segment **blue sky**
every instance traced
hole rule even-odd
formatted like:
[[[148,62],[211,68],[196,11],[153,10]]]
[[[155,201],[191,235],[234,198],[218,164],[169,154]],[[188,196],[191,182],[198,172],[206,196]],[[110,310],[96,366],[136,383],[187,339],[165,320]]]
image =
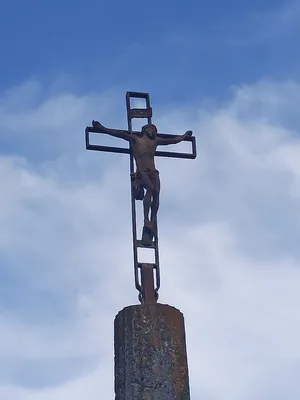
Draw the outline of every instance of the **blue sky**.
[[[189,128],[194,131],[198,145],[197,160],[156,160],[162,182],[161,206],[159,216],[162,285],[160,301],[180,308],[186,319],[192,399],[206,400],[298,400],[300,396],[300,321],[299,316],[300,256],[299,247],[300,225],[300,119],[299,115],[300,93],[300,6],[298,1],[184,1],[153,1],[147,5],[136,1],[104,2],[96,1],[68,2],[12,1],[0,5],[0,180],[2,184],[0,203],[0,356],[0,398],[6,400],[49,400],[113,398],[113,318],[121,308],[137,302],[137,294],[133,286],[128,165],[127,156],[84,151],[84,128],[94,118],[111,127],[126,128],[125,91],[150,91],[154,115],[153,121],[162,132],[182,133]]]
[[[132,85],[138,90],[155,90],[160,98],[175,102],[193,100],[197,92],[205,96],[221,96],[232,85],[254,81],[262,77],[288,79],[299,77],[299,56],[297,35],[299,34],[297,1],[224,1],[220,0],[179,2],[167,1],[153,1],[144,9],[139,1],[117,2],[88,1],[83,2],[53,1],[45,6],[44,2],[30,0],[26,3],[21,1],[4,2],[1,8],[0,25],[0,46],[4,61],[0,67],[2,89],[6,89],[31,77],[41,79],[49,84],[55,83],[62,88],[71,87],[78,92],[85,92],[87,87],[103,90],[116,86],[124,89]]]

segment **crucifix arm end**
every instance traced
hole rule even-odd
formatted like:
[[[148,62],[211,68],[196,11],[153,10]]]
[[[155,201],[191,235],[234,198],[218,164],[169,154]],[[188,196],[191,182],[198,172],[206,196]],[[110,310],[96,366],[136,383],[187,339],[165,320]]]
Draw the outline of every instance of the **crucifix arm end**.
[[[188,137],[191,137],[193,133],[190,129],[189,131],[186,131],[185,134],[171,137],[166,137],[158,138],[158,145],[168,145],[175,144],[179,143],[184,140]]]
[[[92,122],[92,126],[95,128],[99,128],[101,131],[101,133],[104,133],[109,135],[112,136],[124,139],[125,140],[130,141],[134,140],[134,138],[129,132],[124,130],[112,129],[104,127],[100,122],[93,120]]]

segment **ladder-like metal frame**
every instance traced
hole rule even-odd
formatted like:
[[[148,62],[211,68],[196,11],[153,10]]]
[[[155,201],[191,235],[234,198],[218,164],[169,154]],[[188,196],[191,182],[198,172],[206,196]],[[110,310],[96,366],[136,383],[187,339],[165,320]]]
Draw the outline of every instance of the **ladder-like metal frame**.
[[[141,240],[137,238],[136,207],[136,200],[133,195],[133,178],[131,181],[131,197],[132,219],[133,246],[134,268],[135,286],[139,293],[139,298],[141,302],[145,301],[146,293],[154,290],[155,299],[158,300],[158,291],[160,287],[160,274],[159,259],[158,236],[157,220],[156,223],[154,240],[152,242],[151,246],[144,246]],[[132,125],[132,119],[137,118],[142,118],[147,119],[148,124],[152,124],[152,109],[150,105],[150,98],[149,93],[133,92],[127,92],[126,95],[127,119],[128,125],[128,130],[131,134],[133,132]],[[147,263],[139,262],[138,257],[138,248],[154,249],[155,260],[154,263]],[[145,99],[146,104],[146,108],[142,109],[140,108],[131,108],[131,98]],[[132,153],[130,151],[130,169],[131,177],[135,172],[135,165]],[[155,269],[155,284],[154,281],[153,272]]]

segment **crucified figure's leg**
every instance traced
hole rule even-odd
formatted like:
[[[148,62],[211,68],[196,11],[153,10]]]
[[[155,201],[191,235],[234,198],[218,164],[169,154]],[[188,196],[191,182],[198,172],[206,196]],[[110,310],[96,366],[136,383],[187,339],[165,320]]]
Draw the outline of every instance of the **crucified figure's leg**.
[[[160,193],[156,192],[153,194],[153,198],[151,206],[151,219],[150,224],[154,234],[155,232],[156,234],[157,224],[157,214],[159,207],[159,194]]]
[[[157,215],[159,207],[159,203],[160,187],[160,181],[158,173],[157,176],[155,178],[154,185],[153,198],[151,206],[151,224],[154,230],[156,230],[157,219]]]
[[[149,226],[150,225],[149,214],[152,203],[152,192],[150,189],[146,189],[146,193],[143,200],[144,216],[144,222],[145,226]]]
[[[157,219],[157,214],[159,207],[159,193],[155,192],[153,195],[153,200],[151,206],[151,222]]]
[[[152,204],[153,190],[153,186],[148,176],[144,176],[143,183],[143,185],[146,191],[143,201],[144,219],[144,225],[149,227],[150,225],[149,214]]]

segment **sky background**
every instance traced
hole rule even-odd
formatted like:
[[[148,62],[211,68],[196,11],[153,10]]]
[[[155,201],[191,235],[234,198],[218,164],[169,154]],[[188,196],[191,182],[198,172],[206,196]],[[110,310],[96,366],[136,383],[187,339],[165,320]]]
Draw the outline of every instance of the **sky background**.
[[[95,118],[108,127],[126,128],[125,94],[127,90],[150,92],[155,122],[159,131],[180,134],[191,128],[197,139],[198,156],[196,160],[157,159],[162,182],[161,205],[159,213],[161,279],[160,301],[178,307],[185,314],[192,400],[299,400],[300,396],[300,290],[300,113],[300,1],[212,0],[174,2],[170,0],[143,3],[136,1],[63,1],[2,1],[0,11],[0,180],[2,187],[0,203],[0,399],[7,400],[113,399],[113,320],[119,309],[138,302],[133,277],[128,157],[123,155],[85,151],[84,129]],[[102,136],[99,143],[109,142]]]

